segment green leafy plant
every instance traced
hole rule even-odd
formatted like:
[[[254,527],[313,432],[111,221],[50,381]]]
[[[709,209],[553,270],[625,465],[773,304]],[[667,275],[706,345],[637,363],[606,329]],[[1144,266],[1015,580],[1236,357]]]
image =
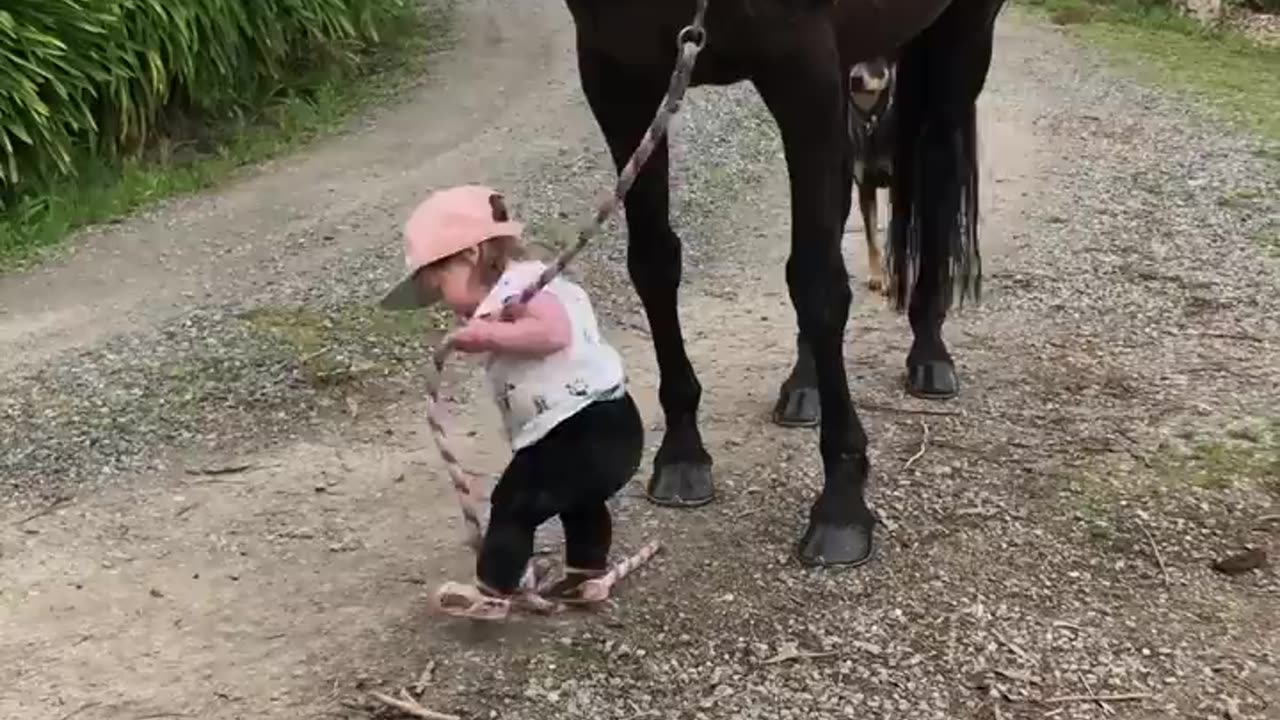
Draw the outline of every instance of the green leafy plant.
[[[192,116],[235,116],[286,86],[287,79],[309,71],[356,63],[362,50],[377,42],[380,29],[405,12],[411,0],[6,0],[0,11],[0,207],[11,205],[25,186],[75,174],[79,153],[135,154],[170,125],[185,122]]]

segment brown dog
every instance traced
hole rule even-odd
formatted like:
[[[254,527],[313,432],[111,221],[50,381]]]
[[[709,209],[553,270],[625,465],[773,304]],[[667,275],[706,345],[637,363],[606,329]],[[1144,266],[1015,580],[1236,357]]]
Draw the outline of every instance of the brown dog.
[[[854,177],[858,195],[858,202],[864,224],[869,268],[867,287],[885,294],[889,292],[878,242],[877,190],[890,187],[893,169],[892,154],[894,126],[892,96],[896,66],[888,59],[881,57],[853,65],[849,75],[849,132],[854,158]]]

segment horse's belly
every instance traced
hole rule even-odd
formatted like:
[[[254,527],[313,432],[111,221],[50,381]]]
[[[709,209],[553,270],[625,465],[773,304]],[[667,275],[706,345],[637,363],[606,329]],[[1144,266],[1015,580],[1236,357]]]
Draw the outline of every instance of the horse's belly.
[[[835,6],[835,19],[843,64],[849,65],[880,56],[893,56],[896,50],[935,21],[952,0],[837,0]]]
[[[820,16],[813,0],[710,0],[707,18],[708,42],[695,67],[693,85],[725,85],[746,79],[762,59],[793,53],[797,46],[811,41],[803,29]],[[622,66],[636,68],[669,67],[677,52],[676,36],[692,19],[694,0],[566,0],[577,28],[578,48],[607,57]]]

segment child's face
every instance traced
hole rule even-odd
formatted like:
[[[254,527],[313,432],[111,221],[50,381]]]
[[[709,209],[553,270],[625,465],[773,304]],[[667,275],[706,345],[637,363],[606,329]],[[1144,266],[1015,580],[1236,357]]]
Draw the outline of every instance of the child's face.
[[[444,301],[457,313],[464,316],[470,315],[487,294],[488,290],[479,281],[476,265],[478,255],[473,249],[459,254],[448,260],[426,268],[418,275],[418,280],[428,288],[438,289]]]

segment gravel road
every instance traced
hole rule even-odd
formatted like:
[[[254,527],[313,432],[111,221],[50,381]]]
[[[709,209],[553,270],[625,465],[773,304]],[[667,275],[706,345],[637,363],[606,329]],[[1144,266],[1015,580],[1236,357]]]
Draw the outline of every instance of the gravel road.
[[[994,66],[982,101],[986,300],[955,315],[946,328],[965,383],[962,398],[940,406],[905,398],[899,387],[910,330],[863,287],[865,261],[859,223],[851,222],[845,250],[857,286],[846,346],[852,383],[873,443],[873,503],[886,519],[878,561],[852,572],[802,571],[788,556],[819,480],[815,432],[773,427],[767,414],[790,360],[794,323],[782,275],[790,223],[778,134],[750,87],[695,90],[675,124],[675,208],[687,251],[683,307],[691,356],[704,384],[702,422],[722,492],[719,502],[691,512],[655,508],[638,499],[642,477],[620,499],[620,550],[657,536],[668,550],[623,585],[615,607],[478,631],[428,615],[422,597],[436,582],[469,574],[456,512],[422,421],[424,350],[441,321],[383,317],[368,306],[399,272],[398,223],[427,187],[478,178],[505,188],[540,239],[562,240],[612,172],[576,81],[569,16],[557,0],[485,0],[457,8],[455,45],[427,63],[422,82],[400,103],[374,112],[343,135],[256,170],[225,189],[165,204],[138,218],[85,232],[66,257],[0,283],[0,718],[389,718],[364,693],[423,682],[422,703],[469,718],[1093,718],[1280,718],[1280,581],[1272,567],[1227,576],[1209,565],[1247,546],[1280,553],[1280,260],[1274,252],[1280,209],[1275,150],[1216,126],[1194,103],[1143,87],[1036,21],[1010,11],[1000,21]],[[616,223],[576,267],[624,354],[655,445],[662,423],[646,326],[625,276],[623,240]],[[473,366],[456,365],[448,381],[461,453],[475,469],[497,471],[506,453]]]

